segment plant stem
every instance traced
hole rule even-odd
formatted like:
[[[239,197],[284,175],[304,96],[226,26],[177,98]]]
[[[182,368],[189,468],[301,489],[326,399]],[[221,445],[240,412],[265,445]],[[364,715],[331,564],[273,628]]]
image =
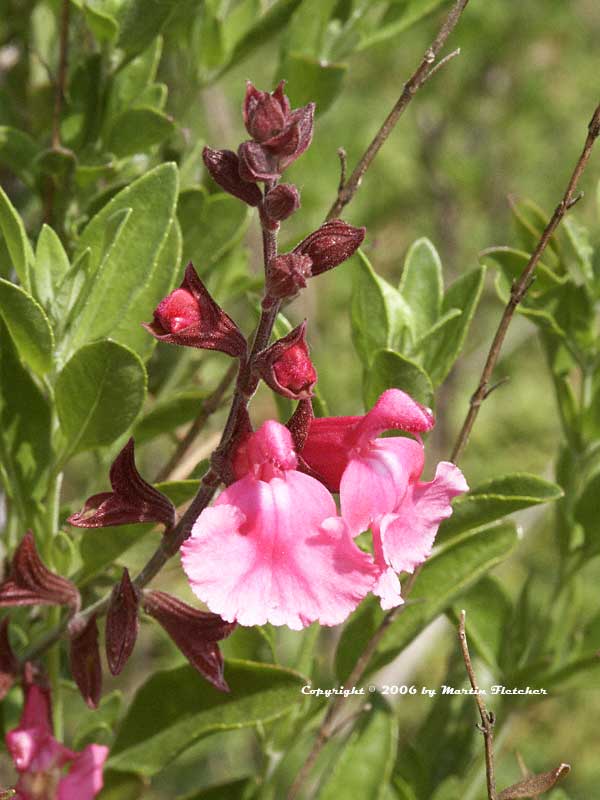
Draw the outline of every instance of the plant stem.
[[[54,88],[54,105],[53,109],[51,145],[53,150],[60,150],[62,145],[61,141],[60,130],[63,102],[65,96],[68,70],[69,52],[70,0],[62,0],[60,26],[59,60],[57,77]],[[44,213],[44,221],[51,225],[53,221],[56,186],[54,177],[48,175],[45,180]]]
[[[497,800],[494,763],[493,732],[495,720],[494,714],[488,711],[480,693],[470,656],[465,628],[466,611],[462,610],[460,616],[458,635],[465,666],[474,695],[475,700],[481,719],[481,724],[477,726],[483,735],[484,740],[486,771],[486,779],[488,800]]]
[[[596,109],[588,126],[588,132],[582,152],[573,171],[564,194],[556,208],[527,264],[516,282],[513,284],[509,300],[505,308],[486,360],[477,389],[471,397],[469,409],[451,454],[451,460],[456,463],[464,451],[481,406],[489,393],[489,383],[496,365],[509,327],[518,306],[525,296],[532,282],[536,268],[553,234],[566,214],[582,196],[575,194],[580,179],[587,165],[595,142],[600,134],[600,104]]]
[[[372,162],[391,133],[403,113],[419,89],[441,68],[461,52],[457,49],[436,64],[436,59],[459,20],[469,0],[456,0],[437,35],[425,53],[419,66],[404,85],[401,95],[353,171],[349,179],[345,181],[345,164],[343,164],[343,174],[336,199],[327,215],[328,220],[338,218],[343,209],[353,198]]]

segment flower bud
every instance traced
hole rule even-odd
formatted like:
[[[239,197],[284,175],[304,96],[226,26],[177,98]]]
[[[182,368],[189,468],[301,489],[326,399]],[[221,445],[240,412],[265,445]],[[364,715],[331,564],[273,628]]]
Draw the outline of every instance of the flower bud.
[[[258,206],[262,200],[262,194],[256,184],[245,181],[240,177],[238,156],[234,152],[227,150],[216,150],[206,146],[203,150],[203,159],[206,167],[212,178],[222,189],[251,206]]]
[[[96,528],[143,522],[158,522],[164,524],[167,529],[171,528],[175,521],[175,508],[169,499],[143,479],[136,468],[134,452],[134,441],[131,437],[110,468],[110,481],[113,491],[96,494],[86,501],[82,510],[70,516],[67,521],[75,527],[86,528]]]
[[[314,416],[311,399],[298,401],[299,402],[293,414],[287,422],[286,426],[291,433],[296,453],[300,454],[308,437],[310,426]]]
[[[312,390],[317,379],[316,371],[311,361],[305,337],[306,321],[285,336],[260,353],[255,363],[257,371],[270,388],[282,395],[291,399],[309,399],[312,395]]]
[[[152,323],[142,325],[157,339],[168,343],[224,352],[233,357],[245,357],[247,347],[246,341],[237,326],[212,298],[190,262],[186,268],[184,280],[179,288],[163,299],[156,309]]]
[[[273,93],[258,91],[251,82],[247,81],[246,93],[243,106],[243,116],[245,125],[248,132],[256,141],[261,142],[280,132],[284,126],[290,112],[290,103],[284,92],[285,81],[281,81]]]
[[[194,668],[200,672],[211,684],[221,691],[230,691],[223,677],[224,662],[217,642],[229,636],[237,624],[226,622],[216,614],[198,610],[172,596],[160,591],[144,592],[143,607],[148,614],[157,620]]]
[[[318,275],[338,265],[353,255],[364,239],[365,233],[365,227],[356,228],[341,220],[337,219],[325,223],[296,246],[293,252],[297,254],[309,256],[312,262],[312,276]]]
[[[267,271],[267,294],[273,298],[292,298],[302,289],[306,287],[307,280],[311,275],[312,260],[307,256],[291,253],[278,256],[269,263]]]
[[[67,605],[76,611],[80,606],[80,596],[76,586],[68,580],[48,570],[41,560],[38,554],[33,533],[28,530],[14,553],[8,578],[0,586],[0,606],[45,605]]]
[[[120,583],[115,585],[112,592],[106,620],[105,635],[106,652],[107,660],[111,674],[115,676],[120,674],[133,651],[136,641],[139,627],[138,616],[138,596],[136,590],[131,581],[128,570],[124,569]]]
[[[19,670],[19,665],[10,644],[8,629],[9,627],[9,617],[5,617],[0,624],[0,701],[4,698],[10,689]]]
[[[102,684],[102,672],[98,642],[98,631],[96,615],[92,615],[88,621],[82,625],[76,617],[69,626],[70,640],[70,665],[72,677],[77,685],[84,700],[89,707],[93,709],[97,708],[100,700]]]
[[[238,149],[239,167],[239,173],[242,180],[250,182],[263,181],[267,182],[273,181],[280,177],[281,173],[276,155],[258,143],[252,141],[248,141],[241,144]]]
[[[277,230],[279,222],[286,219],[294,213],[300,206],[300,199],[298,190],[293,184],[280,184],[267,193],[261,208],[261,221],[264,227],[270,230]]]

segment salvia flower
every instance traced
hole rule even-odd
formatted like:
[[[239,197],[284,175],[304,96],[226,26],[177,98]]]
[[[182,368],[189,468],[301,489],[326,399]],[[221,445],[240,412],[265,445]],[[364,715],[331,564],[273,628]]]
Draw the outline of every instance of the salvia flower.
[[[138,614],[138,594],[130,578],[128,570],[124,569],[121,581],[115,585],[111,594],[110,602],[107,614],[105,632],[106,656],[111,673],[116,676],[121,672],[133,651],[136,641],[139,627]]]
[[[68,605],[75,611],[79,609],[80,603],[80,596],[76,586],[68,580],[52,572],[43,564],[38,553],[33,533],[28,531],[16,549],[12,561],[8,577],[0,586],[0,606],[47,605]]]
[[[213,179],[222,189],[251,206],[259,206],[263,198],[262,194],[256,183],[245,181],[239,175],[239,160],[237,154],[229,150],[218,150],[208,147],[203,148],[203,160],[208,171]]]
[[[7,615],[0,624],[0,701],[4,698],[10,689],[19,670],[19,664],[10,644],[9,633],[9,618]]]
[[[324,625],[336,625],[344,621],[374,585],[379,572],[371,557],[356,547],[345,523],[338,517],[333,497],[321,482],[296,470],[297,460],[289,429],[270,419],[244,444],[245,458],[237,460],[238,480],[222,492],[214,505],[201,513],[181,550],[183,566],[194,592],[211,610],[227,620],[250,626],[270,623],[300,629],[317,620]]]
[[[131,437],[113,462],[109,475],[112,492],[104,492],[91,496],[86,502],[82,510],[70,516],[68,520],[71,525],[82,528],[95,528],[143,522],[160,522],[168,529],[175,523],[175,508],[169,499],[142,478],[135,465],[134,441]]]
[[[317,379],[317,374],[311,360],[305,336],[306,322],[304,322],[284,337],[271,345],[258,356],[255,363],[258,372],[266,383],[276,392],[291,399],[309,399],[312,395],[312,391]]]
[[[363,227],[357,228],[339,219],[335,219],[325,223],[299,243],[293,250],[293,254],[308,256],[312,261],[311,272],[312,276],[318,275],[340,264],[352,256],[364,240],[366,229]]]
[[[281,82],[273,93],[259,91],[248,81],[243,110],[245,125],[253,140],[242,143],[238,150],[240,177],[246,181],[263,181],[268,182],[278,179],[283,171],[305,152],[312,140],[315,104],[311,103],[299,109],[291,110],[289,101],[283,91],[284,82]]]
[[[244,357],[246,353],[246,341],[235,323],[212,298],[197,274],[192,264],[188,263],[181,286],[162,300],[155,311],[153,322],[143,325],[156,339],[167,343],[204,349],[218,350],[234,357]]]
[[[53,737],[51,718],[50,695],[48,690],[32,682],[25,685],[25,701],[22,715],[18,726],[6,734],[7,747],[19,776],[16,786],[16,800],[93,800],[103,787],[103,766],[108,754],[108,748],[102,745],[94,744],[87,745],[81,752],[71,751]]]
[[[292,253],[288,253],[276,257],[270,261],[267,270],[266,288],[268,296],[275,299],[292,298],[307,285],[307,280],[311,275],[312,262],[309,257]]]
[[[102,672],[98,640],[98,631],[96,615],[92,615],[88,620],[82,623],[76,618],[72,621],[69,627],[70,641],[70,666],[72,676],[86,704],[93,709],[97,708],[100,700],[102,684]]]
[[[383,431],[394,429],[418,434],[432,428],[434,421],[432,413],[400,390],[390,389],[383,393],[373,408],[364,417],[318,418],[312,420],[302,454],[303,459],[325,482],[333,490],[339,489],[342,516],[354,536],[368,529],[372,529],[375,560],[382,571],[374,592],[380,596],[383,608],[390,608],[402,602],[396,572],[411,572],[429,557],[440,522],[452,514],[451,499],[469,489],[461,472],[455,465],[445,462],[438,464],[434,480],[426,484],[420,481],[424,463],[424,449],[420,440],[404,437],[378,438]]]
[[[158,621],[191,664],[200,673],[213,685],[221,691],[230,691],[223,675],[224,664],[222,655],[217,642],[229,636],[235,627],[235,623],[225,621],[217,614],[201,611],[164,592],[153,591],[144,593],[143,602],[144,611]]]

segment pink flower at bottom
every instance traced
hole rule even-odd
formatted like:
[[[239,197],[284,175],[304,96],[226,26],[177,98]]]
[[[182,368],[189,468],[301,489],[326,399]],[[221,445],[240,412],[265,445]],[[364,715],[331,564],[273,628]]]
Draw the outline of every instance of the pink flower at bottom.
[[[296,471],[297,461],[289,431],[277,422],[268,421],[244,443],[244,457],[237,460],[237,469],[246,471],[242,477],[222,492],[213,507],[204,510],[193,527],[191,537],[182,545],[182,564],[195,594],[225,620],[249,626],[270,623],[300,629],[317,620],[324,625],[336,625],[344,621],[373,587],[380,571],[371,557],[355,545],[346,524],[338,517],[334,500],[323,484],[311,477]]]
[[[103,766],[108,754],[108,747],[91,743],[78,753],[68,749],[54,738],[52,731],[49,692],[35,684],[28,684],[25,689],[25,703],[19,726],[6,734],[7,747],[19,775],[19,779],[15,787],[17,800],[93,800],[103,787]],[[66,765],[70,765],[66,775],[63,770]]]

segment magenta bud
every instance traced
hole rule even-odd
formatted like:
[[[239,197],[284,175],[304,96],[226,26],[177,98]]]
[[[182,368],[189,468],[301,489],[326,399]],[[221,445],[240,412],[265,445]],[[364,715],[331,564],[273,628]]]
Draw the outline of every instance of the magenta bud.
[[[260,353],[255,362],[257,372],[272,389],[282,395],[291,399],[301,400],[310,398],[317,379],[317,374],[310,358],[305,336],[306,322],[301,325]]]
[[[235,323],[212,298],[190,262],[185,271],[185,276],[181,286],[162,300],[156,309],[152,323],[143,325],[157,340],[172,344],[221,351],[233,357],[245,357],[247,347],[245,339]]]
[[[222,189],[251,206],[258,206],[262,200],[262,194],[256,184],[245,181],[240,177],[238,156],[234,152],[227,150],[216,150],[206,146],[203,150],[203,159],[206,167],[212,178]]]
[[[273,298],[292,298],[302,289],[306,287],[307,280],[311,275],[312,260],[307,256],[291,253],[278,256],[269,263],[267,274],[267,294]]]
[[[8,578],[0,586],[0,606],[47,605],[68,605],[75,611],[80,608],[80,596],[76,586],[68,580],[48,570],[41,560],[38,554],[33,533],[28,530],[14,553]]]
[[[267,193],[261,208],[261,219],[263,226],[268,229],[277,230],[279,222],[286,219],[294,213],[300,206],[300,197],[297,188],[291,184],[280,184]]]
[[[86,528],[96,528],[143,522],[160,522],[168,529],[173,526],[175,519],[175,508],[169,499],[143,479],[136,468],[134,452],[134,441],[132,437],[117,456],[110,469],[110,481],[113,491],[96,494],[87,500],[82,510],[70,516],[67,521],[75,527]]]
[[[138,594],[130,579],[128,570],[124,569],[121,581],[115,585],[112,592],[106,620],[105,634],[106,654],[109,668],[113,676],[120,674],[133,651],[136,641],[139,627],[138,614]]]
[[[4,698],[10,689],[19,671],[19,664],[10,644],[8,628],[9,628],[9,618],[7,615],[0,624],[0,701]]]
[[[199,671],[211,684],[221,691],[230,691],[223,677],[224,666],[223,659],[217,642],[229,636],[237,624],[225,622],[219,615],[198,610],[172,596],[160,591],[144,592],[143,601],[144,610],[160,624],[195,669]]]
[[[82,696],[87,705],[93,709],[97,708],[100,700],[102,684],[102,672],[98,639],[98,630],[96,615],[92,615],[88,621],[82,624],[77,618],[73,619],[69,627],[70,641],[70,667],[72,676],[79,689]]]
[[[338,265],[353,255],[364,239],[365,233],[365,227],[356,228],[341,220],[337,219],[325,223],[296,246],[293,252],[297,254],[309,256],[312,262],[312,276],[318,275]]]

